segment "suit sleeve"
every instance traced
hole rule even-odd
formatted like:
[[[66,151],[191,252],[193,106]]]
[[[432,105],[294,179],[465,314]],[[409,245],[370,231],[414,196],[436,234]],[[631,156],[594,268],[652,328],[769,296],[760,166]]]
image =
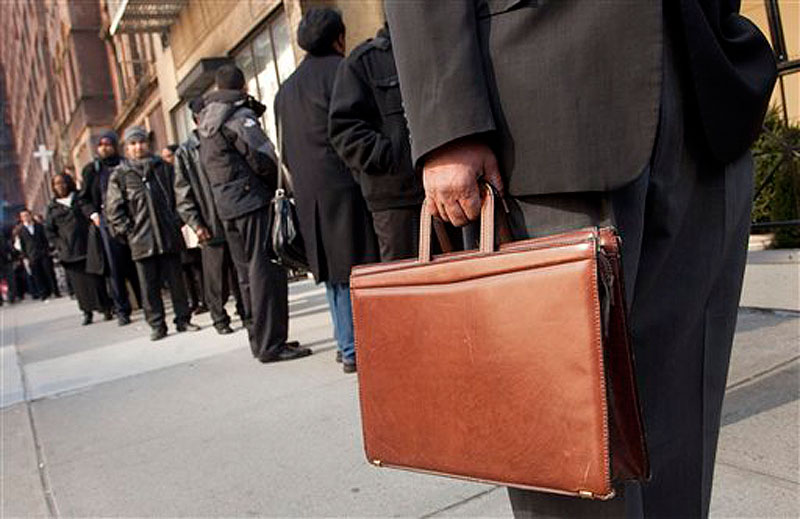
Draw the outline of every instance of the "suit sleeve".
[[[358,69],[358,62],[345,59],[339,66],[333,88],[329,112],[329,135],[331,143],[344,162],[353,170],[370,175],[390,174],[393,168],[392,145],[390,140],[380,132],[373,122],[381,119],[376,105],[372,89]]]
[[[175,158],[175,173],[174,190],[175,194],[176,210],[180,218],[195,231],[200,227],[205,225],[200,214],[199,209],[192,186],[189,180],[189,174],[188,170],[190,167],[188,154],[185,148],[181,147],[176,151]]]
[[[413,159],[416,166],[421,166],[421,159],[429,152],[460,138],[494,131],[496,127],[491,108],[489,93],[479,40],[475,1],[471,0],[455,0],[428,2],[417,0],[386,0],[385,7],[390,29],[402,95],[411,134]]]
[[[277,158],[272,144],[269,139],[256,120],[250,117],[238,117],[228,121],[224,126],[235,135],[234,145],[239,153],[244,157],[254,172],[258,175],[273,179],[277,178]]]
[[[124,194],[119,182],[119,176],[117,172],[114,172],[109,179],[105,211],[110,232],[114,237],[124,239],[127,235],[131,226],[127,205]]]

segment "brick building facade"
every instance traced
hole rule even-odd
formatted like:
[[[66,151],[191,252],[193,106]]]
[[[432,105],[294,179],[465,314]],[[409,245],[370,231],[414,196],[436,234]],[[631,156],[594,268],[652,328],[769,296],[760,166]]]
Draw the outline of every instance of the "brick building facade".
[[[19,166],[16,156],[10,110],[6,89],[4,72],[2,64],[0,64],[0,229],[13,223],[16,212],[23,203],[23,199],[20,185]]]
[[[100,26],[100,13],[94,2],[67,2],[59,0],[20,0],[2,3],[3,17],[12,29],[4,34],[0,44],[0,61],[6,68],[6,84],[21,185],[25,204],[35,212],[41,212],[51,197],[50,180],[53,174],[67,165],[76,165],[91,158],[90,134],[112,123],[115,110],[104,44],[98,37]],[[53,153],[46,171],[35,154],[41,148]]]

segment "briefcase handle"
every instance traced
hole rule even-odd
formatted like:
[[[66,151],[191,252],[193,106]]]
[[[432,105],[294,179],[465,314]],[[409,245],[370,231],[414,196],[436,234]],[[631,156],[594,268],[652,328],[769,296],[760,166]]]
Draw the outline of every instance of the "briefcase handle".
[[[479,249],[481,253],[490,253],[494,251],[495,235],[495,193],[490,184],[481,184],[480,188],[482,192],[482,204],[480,220],[480,238]],[[432,259],[431,251],[433,218],[430,213],[426,200],[422,205],[420,221],[420,226],[419,255],[418,259],[419,263],[429,263]]]

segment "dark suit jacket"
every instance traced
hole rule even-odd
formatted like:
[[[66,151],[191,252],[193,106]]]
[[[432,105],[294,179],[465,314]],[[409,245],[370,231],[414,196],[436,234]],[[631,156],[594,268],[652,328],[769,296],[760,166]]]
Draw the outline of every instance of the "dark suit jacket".
[[[516,196],[583,191],[610,191],[636,178],[649,161],[656,135],[662,73],[662,45],[666,19],[660,1],[512,0],[452,0],[444,2],[414,2],[387,0],[387,17],[391,27],[402,93],[411,130],[414,160],[444,144],[465,136],[481,135],[493,144],[510,193]],[[666,3],[671,9],[681,2],[675,13],[678,20],[666,29],[672,31],[704,29],[684,41],[693,60],[695,90],[707,109],[701,110],[711,150],[723,162],[745,151],[764,112],[773,80],[747,64],[767,64],[760,69],[769,70],[771,57],[762,35],[736,13],[738,0],[678,0]],[[710,15],[724,20],[722,36],[711,22],[697,17]],[[732,48],[740,60],[722,64]],[[751,82],[725,82],[724,78],[751,78]],[[716,134],[722,126],[738,138]],[[740,95],[741,84],[751,87],[748,95]],[[729,88],[735,92],[705,99]],[[728,73],[716,78],[714,70]],[[709,11],[699,5],[717,6]]]
[[[31,262],[36,262],[49,256],[49,246],[44,227],[40,224],[34,222],[34,232],[32,236],[25,226],[20,223],[19,235],[22,252]]]

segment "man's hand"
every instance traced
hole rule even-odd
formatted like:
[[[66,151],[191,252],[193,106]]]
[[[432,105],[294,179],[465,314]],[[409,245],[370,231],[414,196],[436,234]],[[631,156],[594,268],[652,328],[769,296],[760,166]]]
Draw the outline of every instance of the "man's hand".
[[[482,177],[502,193],[503,183],[495,156],[491,149],[480,141],[470,138],[465,138],[450,143],[432,152],[425,162],[423,170],[423,180],[429,212],[434,216],[458,226],[462,226],[479,218],[481,210],[481,195],[477,180]]]
[[[95,226],[99,227],[101,222],[99,214],[95,212],[90,215],[90,218],[92,222]]]
[[[206,242],[212,238],[212,234],[206,227],[202,226],[198,226],[198,227],[195,231],[199,242],[203,243]]]

